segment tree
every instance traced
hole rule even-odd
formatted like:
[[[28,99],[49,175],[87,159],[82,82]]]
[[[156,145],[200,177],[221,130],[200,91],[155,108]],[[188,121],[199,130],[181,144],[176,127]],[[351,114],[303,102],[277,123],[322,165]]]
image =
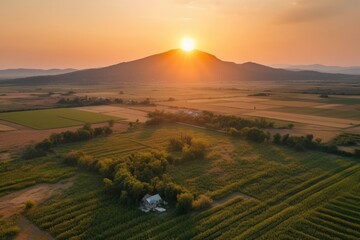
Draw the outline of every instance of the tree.
[[[112,119],[111,121],[110,119],[108,123],[109,127],[113,127],[115,123],[116,122]]]
[[[210,208],[213,202],[213,200],[209,197],[205,195],[200,195],[198,199],[194,201],[193,202],[192,208],[196,210],[202,210]]]
[[[192,194],[187,192],[183,193],[181,193],[177,195],[177,203],[176,207],[179,213],[185,213],[189,212],[192,208],[193,200],[194,199]]]
[[[35,147],[37,149],[45,151],[50,151],[52,146],[52,143],[47,139],[43,140],[43,141],[36,144]]]
[[[266,133],[263,131],[257,128],[252,128],[248,131],[247,135],[247,139],[252,141],[260,143],[264,142],[264,141],[267,137]]]
[[[124,204],[128,204],[129,202],[128,192],[126,191],[121,191],[120,198],[120,203]]]
[[[280,144],[281,142],[281,137],[280,133],[276,133],[273,137],[273,143],[276,144]]]

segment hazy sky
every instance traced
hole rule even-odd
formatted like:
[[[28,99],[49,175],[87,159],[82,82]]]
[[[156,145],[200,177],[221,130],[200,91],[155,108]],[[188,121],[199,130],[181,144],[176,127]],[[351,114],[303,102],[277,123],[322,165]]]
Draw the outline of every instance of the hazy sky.
[[[239,62],[253,61],[264,64],[307,64],[318,63],[330,65],[360,65],[360,0],[182,0],[47,0],[0,0],[0,68],[29,67],[45,68],[64,67],[86,68],[103,66],[131,60],[179,47],[180,39],[185,36],[194,37],[198,49],[214,54],[224,60]]]

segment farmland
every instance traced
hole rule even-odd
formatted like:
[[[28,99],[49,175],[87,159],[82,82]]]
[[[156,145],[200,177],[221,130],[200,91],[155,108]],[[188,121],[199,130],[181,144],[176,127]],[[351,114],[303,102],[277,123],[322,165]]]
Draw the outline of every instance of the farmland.
[[[27,217],[39,227],[46,230],[57,239],[168,239],[172,238],[181,239],[295,239],[301,237],[307,239],[336,239],[358,239],[360,235],[359,228],[359,219],[360,209],[356,206],[359,200],[359,189],[360,167],[357,160],[314,151],[305,152],[301,154],[290,149],[274,145],[253,143],[240,139],[234,139],[220,133],[175,124],[156,127],[151,127],[94,139],[90,141],[67,144],[56,148],[55,153],[63,153],[73,149],[81,150],[98,158],[110,157],[120,162],[131,153],[166,148],[168,138],[185,134],[207,139],[211,146],[207,159],[170,165],[169,172],[172,179],[197,195],[205,194],[214,199],[214,206],[207,210],[179,216],[171,206],[165,214],[153,213],[144,214],[134,206],[122,206],[118,199],[104,195],[102,179],[98,174],[68,167],[48,158],[42,158],[29,161],[24,167],[38,165],[39,174],[28,180],[23,179],[24,168],[16,169],[20,161],[10,161],[2,173],[10,174],[14,186],[7,191],[14,191],[35,184],[36,178],[43,182],[42,171],[47,177],[44,181],[50,181],[65,177],[61,172],[69,172],[69,176],[75,175],[74,184],[60,195],[56,195],[27,212]],[[60,175],[53,175],[56,171]]]
[[[94,123],[105,122],[117,118],[101,114],[82,111],[74,109],[64,108],[60,109],[50,109],[42,110],[24,111],[14,112],[0,113],[0,119],[35,129],[46,129],[67,127],[81,125],[85,123]]]

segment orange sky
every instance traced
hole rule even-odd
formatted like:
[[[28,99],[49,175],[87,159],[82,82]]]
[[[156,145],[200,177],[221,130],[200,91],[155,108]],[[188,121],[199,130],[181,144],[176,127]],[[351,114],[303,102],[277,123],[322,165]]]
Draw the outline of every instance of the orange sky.
[[[12,0],[0,0],[0,69],[20,67],[41,68],[61,68],[70,67],[79,68],[98,67],[139,58],[178,47],[182,37],[191,36],[196,40],[198,49],[211,53],[224,60],[239,62],[253,61],[264,64],[307,64],[318,63],[330,65],[360,65],[360,0],[178,0]]]

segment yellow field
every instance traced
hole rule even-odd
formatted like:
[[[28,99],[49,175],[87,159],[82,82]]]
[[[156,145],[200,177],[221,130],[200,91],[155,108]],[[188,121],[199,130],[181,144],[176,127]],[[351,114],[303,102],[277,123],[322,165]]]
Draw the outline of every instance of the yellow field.
[[[302,123],[325,126],[339,128],[346,128],[354,126],[352,125],[356,125],[360,124],[360,121],[344,119],[325,117],[307,115],[288,113],[281,112],[265,111],[253,111],[255,112],[248,113],[245,115],[257,117],[261,117],[275,119],[289,121]]]
[[[114,106],[91,106],[87,107],[80,107],[76,109],[92,112],[99,113],[100,113],[124,119],[134,122],[134,121],[138,120],[141,122],[145,122],[147,119],[147,112],[142,111],[128,108],[124,107]]]
[[[10,131],[17,130],[15,128],[2,124],[0,124],[0,132]]]

